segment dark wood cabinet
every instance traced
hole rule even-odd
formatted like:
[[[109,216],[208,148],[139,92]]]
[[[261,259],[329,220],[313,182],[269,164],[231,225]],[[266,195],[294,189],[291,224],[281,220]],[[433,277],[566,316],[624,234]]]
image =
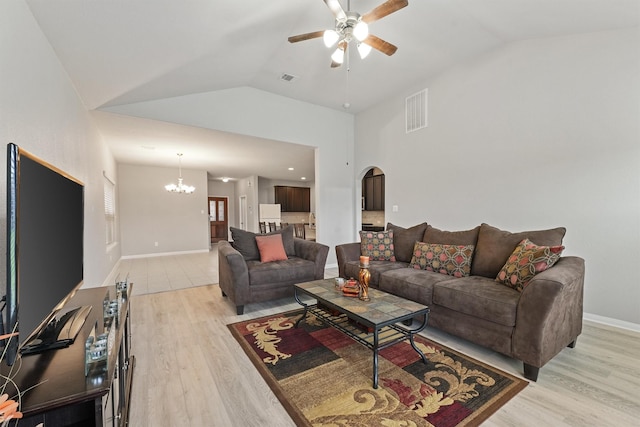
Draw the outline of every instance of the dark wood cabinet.
[[[376,175],[374,176],[370,176],[363,179],[364,210],[371,211],[383,211],[385,208],[385,175]]]
[[[310,212],[310,188],[306,187],[276,186],[274,186],[275,192],[275,203],[281,205],[281,212]]]

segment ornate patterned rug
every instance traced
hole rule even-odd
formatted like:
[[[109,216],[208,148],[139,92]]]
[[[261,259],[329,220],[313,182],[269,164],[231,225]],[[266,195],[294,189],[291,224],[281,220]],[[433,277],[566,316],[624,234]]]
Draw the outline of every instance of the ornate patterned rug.
[[[420,336],[415,337],[416,343],[427,357],[429,363],[425,364],[407,342],[403,342],[379,351],[379,389],[372,389],[373,356],[371,351],[332,327],[324,325],[310,313],[297,329],[293,327],[303,310],[289,312],[228,325],[232,333],[281,402],[297,425],[318,427],[379,426],[434,426],[439,427],[462,426],[477,426],[526,386],[527,382]]]

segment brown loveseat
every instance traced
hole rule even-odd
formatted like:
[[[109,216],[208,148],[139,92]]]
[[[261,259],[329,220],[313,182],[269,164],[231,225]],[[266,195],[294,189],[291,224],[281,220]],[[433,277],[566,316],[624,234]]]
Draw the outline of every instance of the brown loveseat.
[[[471,230],[451,232],[439,230],[425,223],[406,229],[389,223],[386,230],[392,230],[396,261],[370,261],[371,286],[430,306],[429,325],[522,361],[526,378],[536,382],[540,368],[567,346],[573,347],[582,329],[584,269],[584,259],[573,256],[562,257],[548,269],[535,275],[521,291],[497,282],[496,277],[518,244],[526,238],[538,245],[561,245],[565,232],[564,228],[512,233],[484,224]],[[463,278],[409,267],[413,256],[416,242],[451,245],[472,245],[473,251],[469,275]],[[358,277],[361,243],[351,243],[335,246],[340,277]]]
[[[219,276],[219,283],[223,296],[228,296],[233,302],[239,315],[243,314],[245,304],[267,301],[294,295],[293,284],[324,278],[324,270],[329,247],[316,242],[293,237],[293,226],[289,226],[283,229],[265,235],[281,234],[284,248],[287,256],[286,260],[267,262],[261,262],[260,255],[255,239],[257,234],[231,227],[233,243],[221,240],[218,244]]]

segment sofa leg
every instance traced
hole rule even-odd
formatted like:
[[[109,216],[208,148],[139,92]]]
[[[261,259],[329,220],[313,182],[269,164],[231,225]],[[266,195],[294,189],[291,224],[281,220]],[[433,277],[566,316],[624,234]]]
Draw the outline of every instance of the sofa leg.
[[[535,382],[536,382],[538,377],[539,371],[540,368],[538,367],[533,366],[526,363],[523,363],[524,367],[524,377],[529,380]]]
[[[244,305],[238,305],[237,307],[236,305],[237,315],[242,315],[244,311]]]
[[[575,348],[576,344],[577,338],[574,340],[570,343],[569,343],[567,347],[571,348]]]
[[[226,293],[225,292],[221,290],[222,295],[223,297],[227,297]]]

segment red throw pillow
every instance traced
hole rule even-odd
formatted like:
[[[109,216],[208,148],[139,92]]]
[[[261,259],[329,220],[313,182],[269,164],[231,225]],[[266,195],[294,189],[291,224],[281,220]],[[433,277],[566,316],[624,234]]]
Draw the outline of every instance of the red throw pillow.
[[[264,263],[273,261],[286,260],[288,259],[287,255],[285,251],[281,234],[276,234],[272,235],[256,236],[256,242],[260,255],[261,262]]]

